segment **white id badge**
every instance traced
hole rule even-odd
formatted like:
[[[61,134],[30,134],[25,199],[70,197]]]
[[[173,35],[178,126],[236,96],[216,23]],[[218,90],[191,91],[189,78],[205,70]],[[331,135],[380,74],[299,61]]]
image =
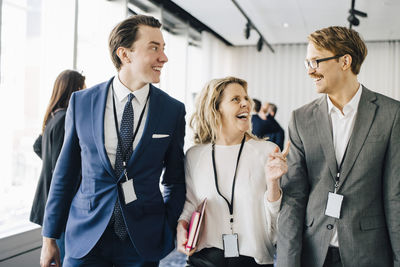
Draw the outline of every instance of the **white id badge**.
[[[238,242],[238,235],[236,234],[223,234],[222,237],[223,239],[224,255],[225,258],[235,257],[239,257]]]
[[[130,179],[122,183],[121,184],[123,193],[125,202],[125,204],[127,204],[136,200],[137,198],[134,188],[133,184],[133,180],[131,179]]]
[[[338,194],[330,192],[329,191],[328,198],[328,199],[326,207],[325,215],[336,218],[340,219],[340,215],[341,207],[343,199],[343,195]]]

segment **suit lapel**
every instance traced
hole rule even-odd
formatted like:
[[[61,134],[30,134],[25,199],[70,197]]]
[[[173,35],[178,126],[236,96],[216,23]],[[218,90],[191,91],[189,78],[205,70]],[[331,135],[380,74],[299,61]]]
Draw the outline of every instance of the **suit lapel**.
[[[148,111],[144,128],[143,133],[139,142],[132,154],[132,155],[128,163],[130,166],[133,162],[137,161],[140,156],[143,152],[152,138],[152,134],[154,133],[161,115],[161,109],[162,103],[160,100],[160,95],[158,91],[159,89],[155,88],[151,83],[150,86],[150,94]]]
[[[328,114],[328,107],[327,103],[326,96],[320,98],[320,100],[316,107],[315,107],[313,111],[314,121],[314,125],[317,130],[319,139],[322,149],[333,179],[335,178],[337,171],[337,166],[333,141],[332,129],[330,121]]]
[[[105,111],[108,93],[108,90],[113,79],[111,79],[106,83],[102,84],[93,95],[92,98],[91,109],[93,134],[96,146],[100,157],[103,164],[105,168],[111,176],[115,177],[114,171],[108,157],[104,144],[105,144],[104,135],[104,121]]]
[[[351,136],[349,141],[347,150],[343,164],[341,175],[342,179],[346,179],[354,164],[359,154],[373,122],[375,117],[375,114],[377,106],[373,102],[376,98],[375,94],[374,94],[363,86],[362,88],[362,92],[354,125]],[[340,186],[344,183],[341,181]]]

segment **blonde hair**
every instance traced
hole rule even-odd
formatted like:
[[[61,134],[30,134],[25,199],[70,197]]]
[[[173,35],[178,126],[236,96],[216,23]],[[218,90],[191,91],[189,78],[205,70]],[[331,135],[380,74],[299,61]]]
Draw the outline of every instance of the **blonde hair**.
[[[230,84],[240,84],[247,94],[247,82],[242,79],[234,77],[226,77],[221,79],[214,79],[208,82],[203,88],[199,95],[197,96],[195,105],[196,109],[190,120],[190,126],[194,132],[194,140],[195,144],[206,144],[215,142],[217,134],[220,130],[222,125],[221,120],[221,114],[219,110],[219,106],[222,100],[225,88]],[[246,134],[252,137],[251,130],[251,121],[250,126]],[[253,103],[249,97],[250,105],[250,110],[251,110]]]

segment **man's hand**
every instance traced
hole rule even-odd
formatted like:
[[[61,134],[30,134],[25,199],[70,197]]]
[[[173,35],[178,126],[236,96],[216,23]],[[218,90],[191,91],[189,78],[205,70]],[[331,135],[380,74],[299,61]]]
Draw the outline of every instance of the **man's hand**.
[[[55,239],[50,238],[46,237],[43,237],[43,242],[41,251],[40,262],[40,266],[43,267],[51,267],[49,266],[61,267],[60,258],[60,252],[55,240]]]
[[[188,222],[184,221],[185,220],[181,220],[178,222],[177,231],[177,249],[178,251],[187,255],[190,256],[195,252],[195,248],[190,251],[186,251],[186,247],[188,232]]]

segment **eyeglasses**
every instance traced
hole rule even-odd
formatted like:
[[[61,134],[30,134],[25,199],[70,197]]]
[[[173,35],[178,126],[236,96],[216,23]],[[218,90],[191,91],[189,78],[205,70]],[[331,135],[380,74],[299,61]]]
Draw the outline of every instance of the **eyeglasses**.
[[[308,68],[315,69],[319,67],[319,63],[322,62],[327,61],[332,59],[336,59],[341,57],[344,55],[338,55],[334,56],[320,59],[310,60],[305,60],[304,63],[306,69],[308,70]]]

